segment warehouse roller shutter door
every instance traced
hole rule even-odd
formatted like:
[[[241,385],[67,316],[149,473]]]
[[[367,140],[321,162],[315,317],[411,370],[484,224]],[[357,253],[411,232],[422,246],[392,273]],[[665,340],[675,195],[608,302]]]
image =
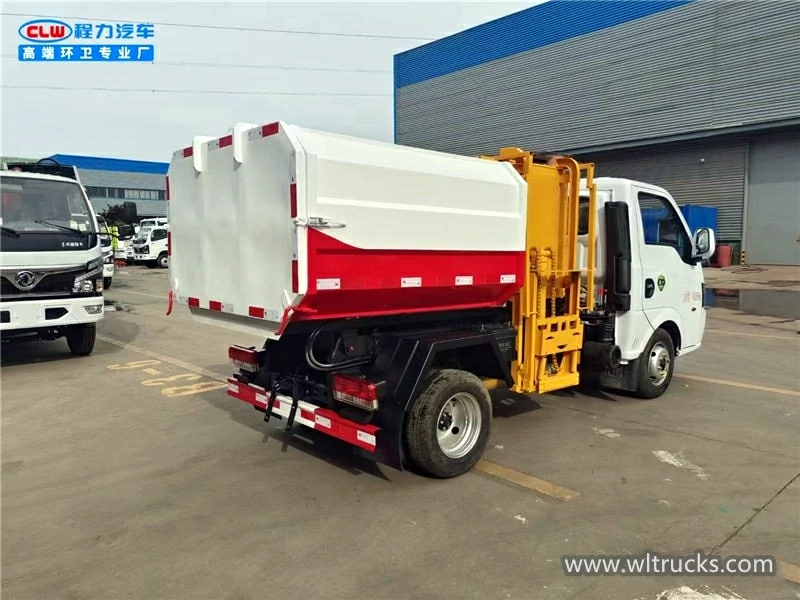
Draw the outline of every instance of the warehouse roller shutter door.
[[[796,131],[773,136],[752,139],[749,151],[749,160],[746,233],[744,243],[747,261],[752,264],[775,265],[800,265],[800,132]]]
[[[594,161],[596,177],[610,176],[634,179],[663,187],[673,196],[679,205],[688,204],[718,207],[717,240],[725,242],[739,242],[742,236],[747,142],[742,138],[723,140],[699,140],[665,145],[631,148],[611,152],[577,156],[581,160]]]

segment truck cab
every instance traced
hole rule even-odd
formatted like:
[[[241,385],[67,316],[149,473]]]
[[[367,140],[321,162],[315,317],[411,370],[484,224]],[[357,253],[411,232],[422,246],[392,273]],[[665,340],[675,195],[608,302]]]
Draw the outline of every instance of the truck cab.
[[[706,319],[704,284],[702,262],[715,253],[715,238],[713,230],[703,227],[692,233],[675,201],[668,191],[658,186],[629,179],[603,177],[594,179],[596,187],[594,272],[595,305],[614,312],[614,341],[619,350],[619,367],[603,374],[600,380],[601,385],[652,394],[663,392],[670,383],[673,359],[697,350],[701,345]],[[589,231],[589,192],[583,179],[578,235],[579,263],[582,269],[587,268]],[[667,332],[668,340],[660,332]]]
[[[96,324],[104,315],[103,290],[103,249],[96,217],[75,168],[41,162],[37,163],[18,163],[7,165],[7,170],[0,171],[2,250],[2,265],[0,272],[0,337],[4,343],[17,341],[66,339],[73,355],[88,355],[93,351],[96,334]]]
[[[168,255],[168,227],[164,225],[159,225],[148,228],[142,226],[138,235],[133,244],[134,258],[134,263],[143,264],[151,268],[156,267],[163,268],[167,268],[169,264]]]

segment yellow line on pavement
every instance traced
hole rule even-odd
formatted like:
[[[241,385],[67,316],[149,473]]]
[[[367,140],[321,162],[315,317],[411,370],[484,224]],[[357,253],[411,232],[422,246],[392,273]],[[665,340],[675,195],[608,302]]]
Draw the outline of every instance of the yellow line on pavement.
[[[755,384],[718,379],[694,375],[680,374],[682,375],[675,375],[676,379],[692,380],[707,383],[757,391],[800,397],[800,391],[759,385]]]
[[[188,371],[193,372],[227,384],[227,377],[184,361],[129,344],[119,341],[113,338],[98,334],[97,338],[105,342],[123,349],[144,355],[154,359],[168,363]]]
[[[579,492],[570,489],[549,481],[538,478],[520,471],[485,460],[480,460],[474,468],[478,471],[502,480],[512,483],[516,485],[565,502],[570,500],[579,495]]]
[[[777,561],[780,568],[782,572],[784,579],[789,582],[800,585],[800,566],[783,561],[779,559]]]

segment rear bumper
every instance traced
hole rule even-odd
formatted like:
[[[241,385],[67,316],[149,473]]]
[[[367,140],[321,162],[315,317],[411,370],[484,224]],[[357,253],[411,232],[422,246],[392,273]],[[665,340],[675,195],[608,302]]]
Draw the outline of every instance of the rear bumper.
[[[95,296],[86,298],[66,298],[41,300],[1,302],[0,307],[3,317],[0,327],[0,331],[6,331],[24,329],[52,328],[97,322],[102,319],[104,313],[102,296]],[[88,307],[99,307],[99,311],[95,314],[89,313]]]
[[[377,433],[379,429],[376,425],[360,424],[343,418],[332,411],[300,400],[297,406],[294,422],[326,434],[373,453],[377,451]],[[266,410],[270,394],[262,387],[241,382],[231,376],[228,380],[228,395],[252,405],[259,409]],[[292,398],[282,395],[276,395],[272,411],[272,415],[277,415],[288,420],[292,406]]]

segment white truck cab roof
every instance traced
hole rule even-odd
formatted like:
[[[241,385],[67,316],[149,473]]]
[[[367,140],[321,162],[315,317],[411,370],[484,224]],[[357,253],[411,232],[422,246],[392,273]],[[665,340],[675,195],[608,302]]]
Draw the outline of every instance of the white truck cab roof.
[[[83,187],[79,182],[74,179],[61,176],[40,173],[36,173],[8,170],[0,170],[0,175],[4,178],[8,177],[11,178],[33,178],[43,180],[48,180],[71,183],[79,185]]]

